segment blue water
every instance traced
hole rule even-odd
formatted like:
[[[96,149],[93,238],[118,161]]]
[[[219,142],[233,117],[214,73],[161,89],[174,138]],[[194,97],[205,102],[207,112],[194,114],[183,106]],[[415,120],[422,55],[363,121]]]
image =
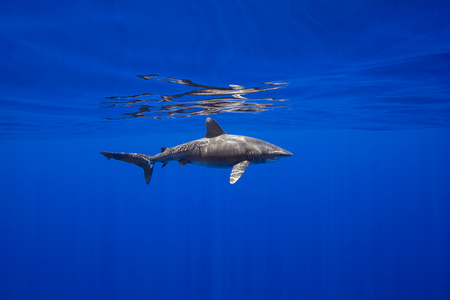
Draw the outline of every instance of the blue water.
[[[36,1],[2,1],[0,11],[0,299],[450,299],[450,4],[446,1],[311,1],[93,1],[82,2]],[[147,186],[140,168],[121,162],[107,160],[97,152],[109,151],[157,154],[162,146],[169,147],[204,137],[206,116],[214,118],[226,132],[260,138],[288,150],[295,155],[274,163],[250,166],[236,184],[229,185],[230,170],[204,168],[171,162],[163,170],[156,166],[151,183]]]

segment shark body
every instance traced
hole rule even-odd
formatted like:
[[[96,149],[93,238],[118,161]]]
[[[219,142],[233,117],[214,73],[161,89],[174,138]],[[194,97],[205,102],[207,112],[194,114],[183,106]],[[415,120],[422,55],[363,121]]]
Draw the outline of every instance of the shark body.
[[[153,171],[153,167],[156,162],[161,162],[163,167],[170,161],[178,161],[181,167],[189,163],[202,166],[216,168],[232,168],[230,179],[230,183],[233,184],[240,178],[249,164],[256,164],[276,161],[280,158],[293,155],[292,153],[279,147],[264,141],[251,137],[236,135],[230,135],[225,133],[216,121],[209,117],[206,120],[207,133],[204,138],[196,140],[170,148],[161,147],[161,152],[153,156],[135,153],[113,152],[99,152],[109,159],[114,159],[124,161],[139,166],[143,168],[146,183],[149,184]]]

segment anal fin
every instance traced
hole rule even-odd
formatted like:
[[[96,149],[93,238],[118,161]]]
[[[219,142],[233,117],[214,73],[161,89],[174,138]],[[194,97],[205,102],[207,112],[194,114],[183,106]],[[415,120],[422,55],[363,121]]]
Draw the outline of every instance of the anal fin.
[[[178,159],[179,165],[180,167],[185,165],[190,162],[188,160],[180,159],[179,161]]]
[[[245,160],[233,166],[233,168],[230,177],[230,184],[234,184],[242,175],[248,166],[250,162],[246,160]]]

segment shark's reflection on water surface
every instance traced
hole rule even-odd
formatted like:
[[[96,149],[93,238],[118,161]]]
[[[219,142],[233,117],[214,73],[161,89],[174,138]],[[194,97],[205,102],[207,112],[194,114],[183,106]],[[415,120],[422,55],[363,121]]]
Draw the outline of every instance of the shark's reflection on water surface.
[[[227,112],[256,113],[278,108],[288,107],[287,104],[279,104],[275,105],[274,102],[284,102],[288,99],[278,99],[273,97],[249,98],[245,97],[249,94],[259,93],[282,88],[287,86],[288,82],[267,82],[263,83],[259,86],[247,88],[239,85],[231,84],[227,87],[220,87],[198,84],[186,79],[180,79],[169,77],[161,77],[157,75],[137,75],[142,79],[147,80],[160,81],[197,88],[180,94],[167,95],[147,93],[129,96],[119,96],[107,97],[108,100],[100,103],[102,108],[126,109],[128,111],[121,114],[121,117],[109,117],[105,119],[114,120],[127,119],[143,117],[148,117],[156,119],[171,118],[179,118],[188,117],[194,115],[210,115]]]

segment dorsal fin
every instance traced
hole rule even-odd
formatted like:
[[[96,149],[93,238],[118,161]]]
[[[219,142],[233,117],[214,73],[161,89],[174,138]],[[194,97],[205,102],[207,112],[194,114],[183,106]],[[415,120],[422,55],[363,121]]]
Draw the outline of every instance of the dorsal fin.
[[[219,136],[223,134],[226,134],[219,125],[216,121],[209,117],[206,120],[206,124],[207,132],[205,136],[205,138],[213,138]]]
[[[161,153],[165,151],[167,148],[168,147],[161,147]]]

